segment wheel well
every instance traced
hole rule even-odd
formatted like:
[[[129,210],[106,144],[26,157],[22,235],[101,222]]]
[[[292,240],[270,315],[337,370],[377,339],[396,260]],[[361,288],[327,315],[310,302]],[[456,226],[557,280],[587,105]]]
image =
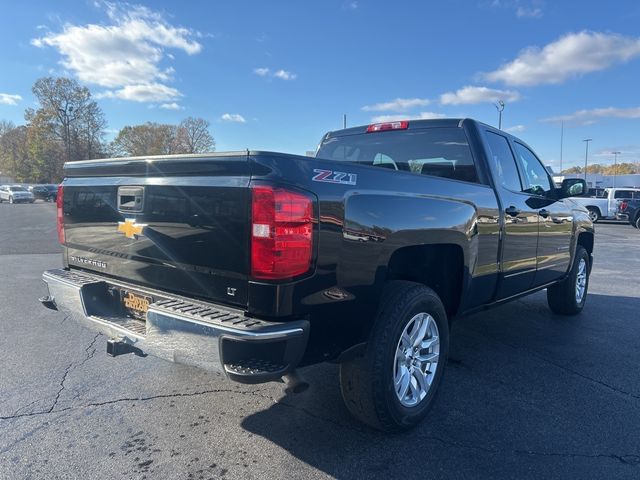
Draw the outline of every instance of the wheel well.
[[[407,280],[421,283],[433,289],[443,302],[449,318],[456,314],[459,307],[463,282],[464,262],[463,250],[460,246],[452,244],[439,244],[404,247],[394,252],[388,264],[387,280]]]
[[[599,216],[600,214],[601,216],[601,212],[599,208],[600,207],[595,206],[588,206],[584,207],[587,208],[589,210],[593,210],[597,212]]]
[[[581,232],[578,237],[577,244],[583,246],[587,251],[590,256],[591,256],[593,252],[594,242],[594,237],[593,233],[589,232]]]

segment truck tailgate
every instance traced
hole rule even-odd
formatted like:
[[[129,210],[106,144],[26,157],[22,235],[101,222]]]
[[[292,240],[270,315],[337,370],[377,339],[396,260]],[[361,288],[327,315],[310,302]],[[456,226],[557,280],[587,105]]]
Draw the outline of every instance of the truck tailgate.
[[[246,153],[187,158],[167,158],[151,161],[140,159],[76,162],[65,166],[64,199],[64,231],[68,266],[94,271],[145,286],[245,306],[247,301],[247,284],[249,269],[250,165]]]

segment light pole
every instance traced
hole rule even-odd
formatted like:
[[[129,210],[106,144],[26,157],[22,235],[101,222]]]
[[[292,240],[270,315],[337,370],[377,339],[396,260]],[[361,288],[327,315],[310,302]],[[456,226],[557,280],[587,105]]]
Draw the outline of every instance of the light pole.
[[[502,118],[502,113],[505,107],[505,104],[503,100],[498,100],[498,102],[494,105],[496,108],[498,112],[499,116],[499,130],[501,130]]]
[[[590,138],[582,140],[585,142],[585,162],[584,177],[585,183],[587,180],[587,174],[588,156],[588,150],[589,142],[591,142],[593,140]]]
[[[612,151],[614,152],[610,152],[614,155],[614,167],[613,184],[613,188],[617,187],[616,186],[617,166],[617,156],[622,153],[619,151]]]

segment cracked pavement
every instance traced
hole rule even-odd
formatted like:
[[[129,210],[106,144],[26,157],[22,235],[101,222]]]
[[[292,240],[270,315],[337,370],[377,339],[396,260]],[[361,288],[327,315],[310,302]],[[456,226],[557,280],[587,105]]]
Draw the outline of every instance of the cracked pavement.
[[[640,256],[621,255],[626,245],[637,244],[640,233],[627,225],[597,224],[596,259],[586,309],[579,318],[555,317],[547,310],[544,292],[458,321],[452,329],[451,357],[438,397],[426,423],[408,434],[384,436],[353,421],[340,400],[336,365],[320,365],[301,371],[312,386],[303,394],[288,397],[277,383],[252,386],[233,384],[218,376],[155,359],[127,355],[115,358],[106,357],[106,338],[82,328],[39,305],[37,298],[46,293],[40,278],[42,270],[60,265],[53,205],[38,203],[31,205],[0,205],[0,225],[13,227],[0,231],[0,322],[0,478],[244,478],[516,478],[640,478],[640,290],[634,273],[640,271]]]

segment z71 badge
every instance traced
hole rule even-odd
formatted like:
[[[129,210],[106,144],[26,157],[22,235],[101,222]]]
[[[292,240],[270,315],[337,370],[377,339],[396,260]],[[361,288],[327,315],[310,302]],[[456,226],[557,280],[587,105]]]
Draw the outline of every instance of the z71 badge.
[[[312,180],[318,182],[322,182],[338,184],[352,185],[356,185],[357,181],[357,174],[347,173],[343,172],[320,169],[314,169],[315,174]]]

